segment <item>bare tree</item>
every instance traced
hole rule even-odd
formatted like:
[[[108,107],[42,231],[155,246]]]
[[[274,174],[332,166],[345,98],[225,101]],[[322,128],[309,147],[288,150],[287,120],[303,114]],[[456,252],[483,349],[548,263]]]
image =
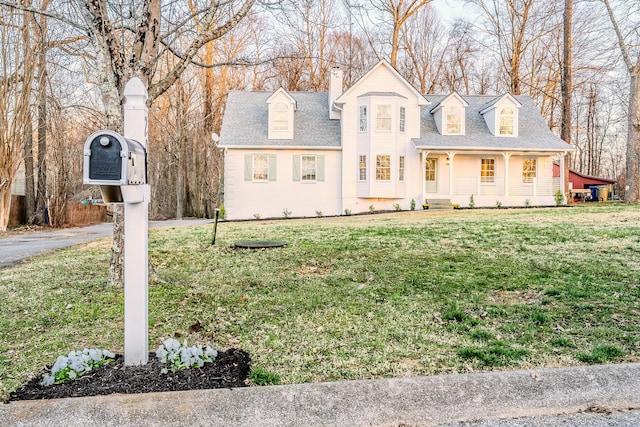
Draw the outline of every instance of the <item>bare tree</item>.
[[[637,32],[639,23],[631,24],[631,30],[625,34],[616,16],[609,0],[603,0],[618,40],[618,44],[625,64],[630,76],[628,119],[628,128],[626,158],[626,183],[625,200],[630,203],[636,203],[640,201],[640,53],[639,46],[640,38]],[[622,15],[628,17],[637,17],[640,12],[639,6],[635,1],[625,5],[621,4],[619,10],[623,9]],[[635,60],[631,58],[635,56]]]
[[[390,26],[390,39],[388,43],[390,46],[390,62],[395,68],[397,65],[398,53],[401,47],[400,45],[402,28],[408,19],[433,0],[364,0],[360,1],[348,1],[347,5],[360,14],[362,28],[366,28],[365,24],[364,14],[369,21],[373,21],[373,28],[369,27],[369,31],[367,31],[367,37],[372,41],[373,37],[371,31],[375,29],[379,30],[381,25]],[[378,16],[373,16],[370,12],[377,12]]]
[[[29,30],[24,13],[0,7],[0,163],[0,232],[5,232],[8,224],[11,202],[11,187],[18,167],[23,158],[24,150],[24,136],[30,124],[31,85],[34,73],[34,66],[33,51],[31,47]]]
[[[561,138],[567,143],[571,145],[571,109],[572,87],[572,63],[573,21],[573,0],[565,0],[565,4],[563,18],[563,51],[562,74],[561,90],[562,94]],[[565,172],[563,185],[565,194],[569,194],[569,174]],[[570,155],[566,155],[564,159],[564,167],[568,172],[570,161]],[[571,198],[567,200],[571,203]]]
[[[447,49],[446,30],[439,20],[436,12],[430,5],[419,11],[406,21],[406,25],[402,27],[402,38],[406,51],[406,58],[400,67],[404,72],[405,77],[416,85],[423,94],[436,92],[439,88],[445,63],[444,59]]]
[[[24,5],[16,1],[0,0],[0,4],[35,13],[45,13],[50,17],[66,24],[75,31],[88,35],[94,51],[94,76],[100,90],[105,111],[107,127],[121,130],[123,116],[122,107],[125,83],[133,76],[139,77],[147,87],[150,103],[172,86],[206,44],[223,36],[235,27],[247,15],[256,0],[232,0],[220,3],[212,0],[192,0],[190,9],[174,2],[167,3],[163,7],[161,0],[145,0],[134,3],[125,9],[113,6],[106,0],[70,0],[61,4],[58,11],[45,11]],[[114,234],[109,281],[113,284],[123,284],[124,234],[122,212],[120,207],[114,214]],[[156,74],[158,62],[165,54],[178,58],[171,68],[161,75]],[[191,32],[190,41],[184,48],[172,44],[187,32]]]

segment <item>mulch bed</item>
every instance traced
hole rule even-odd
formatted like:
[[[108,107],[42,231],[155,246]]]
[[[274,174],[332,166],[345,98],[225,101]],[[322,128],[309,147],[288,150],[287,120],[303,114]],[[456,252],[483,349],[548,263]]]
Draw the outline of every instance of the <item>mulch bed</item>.
[[[247,380],[250,370],[250,357],[244,350],[231,349],[219,353],[214,362],[205,364],[202,368],[192,368],[174,372],[170,370],[165,375],[160,372],[169,366],[157,360],[155,353],[149,353],[149,362],[144,365],[124,367],[124,356],[116,355],[115,361],[107,364],[84,375],[78,379],[61,384],[56,384],[46,387],[39,384],[45,371],[9,395],[8,401],[48,399],[103,395],[122,393],[126,394],[204,389],[243,387],[247,385]]]

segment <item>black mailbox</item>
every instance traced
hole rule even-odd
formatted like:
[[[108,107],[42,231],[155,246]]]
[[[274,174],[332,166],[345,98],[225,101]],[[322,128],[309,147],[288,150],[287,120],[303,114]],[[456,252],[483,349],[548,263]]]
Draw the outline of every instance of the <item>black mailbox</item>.
[[[109,130],[102,130],[94,133],[86,140],[84,148],[84,183],[92,185],[113,186],[138,185],[147,183],[146,150],[144,146],[136,141],[125,138],[117,133]]]

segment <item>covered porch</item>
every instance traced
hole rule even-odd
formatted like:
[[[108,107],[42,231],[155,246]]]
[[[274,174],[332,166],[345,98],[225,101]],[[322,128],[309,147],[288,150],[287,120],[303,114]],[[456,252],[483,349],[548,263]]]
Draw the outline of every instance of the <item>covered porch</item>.
[[[555,195],[560,191],[563,197],[563,203],[566,199],[562,184],[566,172],[561,168],[559,177],[553,177],[553,160],[559,160],[559,165],[564,165],[565,152],[516,151],[428,150],[420,150],[423,199],[430,201],[444,199],[461,206],[468,206],[472,195],[476,206],[497,206],[555,205]]]

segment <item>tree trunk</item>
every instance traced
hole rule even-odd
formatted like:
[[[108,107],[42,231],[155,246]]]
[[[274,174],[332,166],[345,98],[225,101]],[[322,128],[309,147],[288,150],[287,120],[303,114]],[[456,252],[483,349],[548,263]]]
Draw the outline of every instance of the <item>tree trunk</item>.
[[[627,188],[625,192],[625,201],[631,203],[636,203],[640,202],[640,64],[637,64],[631,73],[630,80],[630,92],[627,147],[626,176]]]
[[[24,140],[25,141],[24,154],[25,178],[25,195],[26,213],[27,223],[35,223],[36,200],[35,177],[33,153],[33,131],[31,123],[31,115],[29,111],[28,116]]]
[[[47,193],[47,164],[46,160],[47,152],[47,107],[46,84],[47,79],[46,66],[46,52],[43,40],[40,41],[41,48],[38,53],[38,124],[37,128],[38,150],[38,177],[36,199],[36,209],[35,216],[37,223],[42,223],[44,218],[44,210],[46,205]]]
[[[12,181],[0,181],[0,232],[5,232],[7,229],[9,219],[11,204],[11,189]]]
[[[567,144],[571,144],[571,133],[572,119],[571,112],[572,82],[572,30],[573,8],[573,0],[565,0],[563,35],[563,57],[561,87],[562,99],[561,137]],[[565,161],[565,172],[564,182],[565,194],[569,195],[569,166],[571,162],[571,154],[567,154],[564,159]],[[571,204],[572,198],[567,196],[567,201]]]

